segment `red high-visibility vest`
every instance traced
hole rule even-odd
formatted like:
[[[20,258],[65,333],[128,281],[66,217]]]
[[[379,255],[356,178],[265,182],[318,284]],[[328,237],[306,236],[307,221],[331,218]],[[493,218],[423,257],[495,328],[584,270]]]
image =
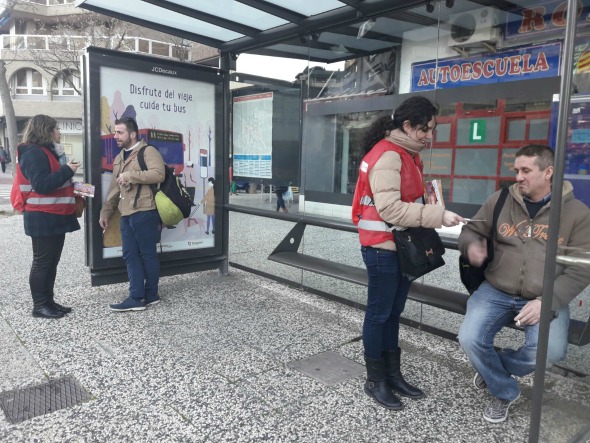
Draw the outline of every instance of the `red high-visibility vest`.
[[[46,194],[37,193],[32,187],[30,181],[26,179],[22,173],[18,159],[19,150],[17,148],[16,159],[16,170],[10,197],[13,208],[20,212],[26,211],[33,212],[44,212],[63,215],[74,214],[76,210],[73,184],[71,180],[67,180],[61,186],[50,193]],[[58,160],[51,153],[47,148],[40,147],[47,155],[52,173],[60,170],[61,166]]]
[[[358,226],[359,237],[360,243],[364,246],[369,246],[389,241],[394,241],[393,234],[390,227],[383,221],[374,205],[373,193],[370,187],[369,178],[370,171],[383,154],[388,151],[393,151],[398,153],[402,162],[401,173],[401,200],[405,202],[414,202],[424,194],[424,187],[422,173],[422,164],[418,153],[413,156],[401,147],[384,139],[377,143],[362,160],[359,170],[359,175],[353,199],[352,212],[353,223]]]

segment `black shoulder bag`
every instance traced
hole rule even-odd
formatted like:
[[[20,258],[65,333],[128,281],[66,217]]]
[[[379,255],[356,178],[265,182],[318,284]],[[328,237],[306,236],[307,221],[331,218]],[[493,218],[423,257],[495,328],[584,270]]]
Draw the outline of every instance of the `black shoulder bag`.
[[[494,208],[492,226],[492,238],[487,240],[487,257],[483,264],[479,267],[472,266],[466,257],[460,254],[459,262],[460,279],[470,295],[478,289],[481,284],[485,279],[484,272],[489,263],[493,260],[494,252],[494,243],[497,233],[497,222],[508,193],[508,188],[503,188]]]
[[[393,232],[401,273],[412,281],[446,264],[441,256],[446,252],[439,235],[434,228],[414,227],[403,230],[394,230]]]
[[[444,266],[445,263],[442,256],[446,252],[438,233],[434,228],[416,227],[410,227],[403,230],[394,230],[393,232],[401,273],[411,281],[415,280],[437,268]]]

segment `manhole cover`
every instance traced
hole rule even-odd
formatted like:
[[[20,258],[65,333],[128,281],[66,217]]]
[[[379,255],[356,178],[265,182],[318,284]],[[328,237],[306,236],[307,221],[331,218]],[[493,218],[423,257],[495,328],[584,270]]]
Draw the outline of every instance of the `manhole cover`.
[[[91,396],[86,391],[73,377],[64,377],[39,385],[6,392],[0,393],[0,405],[8,421],[13,424],[22,422],[37,416],[40,416],[90,400]]]
[[[365,367],[335,352],[330,351],[321,353],[305,359],[290,362],[288,366],[299,371],[324,384],[331,386],[346,380],[358,377],[365,373]]]

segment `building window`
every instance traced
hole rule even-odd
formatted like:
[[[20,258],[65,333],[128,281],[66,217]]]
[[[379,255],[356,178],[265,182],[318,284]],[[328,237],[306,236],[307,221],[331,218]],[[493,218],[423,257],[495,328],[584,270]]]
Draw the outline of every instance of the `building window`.
[[[12,90],[18,95],[45,95],[45,81],[42,75],[38,71],[31,69],[20,69],[13,78]]]
[[[52,90],[52,95],[65,96],[70,96],[79,95],[79,91],[81,87],[80,82],[80,77],[77,71],[70,70],[66,70],[57,74],[57,75],[53,81]]]

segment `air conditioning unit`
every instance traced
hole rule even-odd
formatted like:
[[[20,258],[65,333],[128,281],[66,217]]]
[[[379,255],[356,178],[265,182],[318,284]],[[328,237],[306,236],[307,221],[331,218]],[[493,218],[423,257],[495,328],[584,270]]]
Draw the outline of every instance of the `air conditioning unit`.
[[[498,10],[491,7],[485,7],[474,10],[452,15],[449,21],[449,46],[466,48],[484,46],[483,44],[493,45],[497,42],[499,37],[498,22]]]

